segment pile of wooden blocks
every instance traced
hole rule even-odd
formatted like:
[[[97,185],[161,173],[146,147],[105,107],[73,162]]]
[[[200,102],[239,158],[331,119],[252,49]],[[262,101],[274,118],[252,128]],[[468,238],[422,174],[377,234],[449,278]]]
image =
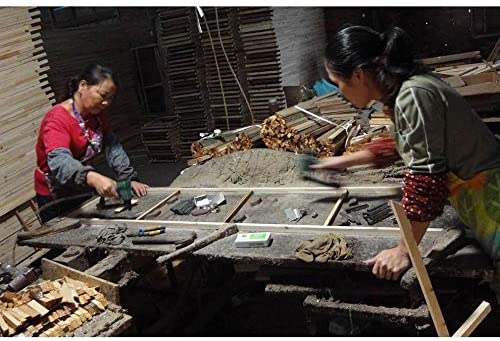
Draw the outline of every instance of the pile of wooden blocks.
[[[99,287],[91,287],[82,282],[65,277],[54,281],[46,281],[32,285],[20,292],[5,292],[0,298],[0,330],[2,336],[20,335],[25,336],[42,336],[57,337],[73,331],[89,320],[107,309],[108,303],[103,294],[99,292]]]

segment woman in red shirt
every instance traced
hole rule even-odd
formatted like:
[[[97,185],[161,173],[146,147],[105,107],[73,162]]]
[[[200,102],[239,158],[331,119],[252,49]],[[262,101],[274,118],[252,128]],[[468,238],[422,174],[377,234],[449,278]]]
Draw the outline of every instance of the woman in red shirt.
[[[68,83],[68,99],[54,106],[42,120],[36,145],[37,167],[34,174],[36,198],[43,223],[74,208],[91,195],[90,188],[103,197],[119,198],[116,188],[116,181],[97,172],[89,163],[99,153],[104,150],[107,163],[120,180],[130,179],[134,193],[139,196],[147,195],[148,186],[137,181],[137,173],[131,165],[128,157],[108,123],[104,112],[111,104],[117,88],[111,69],[95,64],[88,65],[80,76],[72,78]],[[89,196],[83,194],[88,192]]]

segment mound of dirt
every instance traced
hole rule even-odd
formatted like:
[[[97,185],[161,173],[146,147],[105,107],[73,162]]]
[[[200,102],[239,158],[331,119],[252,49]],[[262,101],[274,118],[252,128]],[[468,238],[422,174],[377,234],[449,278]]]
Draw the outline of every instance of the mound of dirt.
[[[323,184],[313,181],[304,180],[300,171],[300,155],[291,152],[279,151],[261,148],[238,152],[212,159],[201,165],[195,165],[185,169],[174,181],[170,186],[175,187],[273,187],[279,186],[312,187],[320,186]],[[381,169],[364,168],[355,171],[337,172],[309,172],[310,175],[324,182],[334,182],[341,186],[354,185],[368,185],[384,183],[391,184],[401,183],[403,167],[393,166]]]

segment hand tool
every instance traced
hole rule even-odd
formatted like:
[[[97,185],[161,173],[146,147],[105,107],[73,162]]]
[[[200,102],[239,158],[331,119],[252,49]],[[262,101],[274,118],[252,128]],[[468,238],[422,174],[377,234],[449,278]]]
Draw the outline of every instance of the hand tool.
[[[164,226],[158,226],[160,227],[146,228],[140,228],[139,231],[130,233],[129,233],[125,236],[129,237],[137,237],[150,236],[154,236],[160,234],[165,233],[166,227]]]
[[[157,264],[163,264],[168,263],[180,257],[182,257],[192,253],[216,241],[239,232],[236,224],[223,224],[220,228],[204,237],[197,240],[191,244],[187,246],[166,255],[161,256],[157,258]]]
[[[125,209],[130,210],[131,210],[132,206],[132,198],[133,194],[131,185],[131,181],[130,179],[126,179],[124,180],[120,180],[115,183],[117,183],[116,190],[121,200],[123,201]],[[105,198],[101,196],[101,197],[97,205],[98,209],[102,209],[106,208]]]

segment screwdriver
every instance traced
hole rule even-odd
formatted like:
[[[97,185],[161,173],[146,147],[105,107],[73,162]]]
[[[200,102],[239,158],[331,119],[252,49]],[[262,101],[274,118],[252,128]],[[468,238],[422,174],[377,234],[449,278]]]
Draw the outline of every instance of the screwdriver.
[[[141,228],[137,233],[133,233],[127,234],[127,237],[134,237],[139,236],[137,237],[148,236],[152,236],[160,234],[165,233],[166,227],[164,226],[158,226],[160,227],[149,228],[147,229]]]

